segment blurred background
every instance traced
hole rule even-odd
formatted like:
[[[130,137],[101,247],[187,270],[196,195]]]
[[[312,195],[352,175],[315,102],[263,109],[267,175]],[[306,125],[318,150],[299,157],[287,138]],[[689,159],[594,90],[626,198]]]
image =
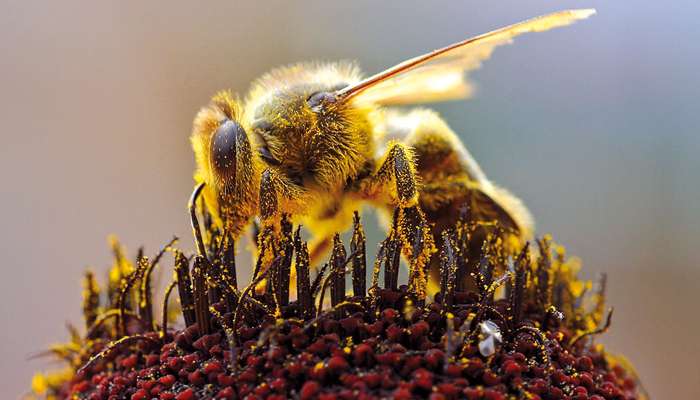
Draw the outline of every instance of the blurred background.
[[[112,260],[105,238],[116,232],[132,252],[143,243],[149,255],[176,233],[183,248],[193,248],[185,206],[192,187],[193,158],[188,140],[193,115],[219,88],[245,92],[251,80],[272,67],[297,61],[356,59],[368,74],[437,47],[526,18],[563,8],[597,7],[598,15],[571,27],[520,37],[514,46],[501,47],[474,77],[480,91],[474,100],[435,105],[464,141],[489,176],[522,198],[536,217],[539,233],[550,232],[574,254],[581,257],[588,277],[605,270],[609,275],[609,303],[616,308],[612,328],[602,339],[611,351],[627,354],[654,399],[700,398],[700,343],[697,339],[700,280],[700,210],[698,109],[700,58],[698,4],[690,1],[662,2],[557,1],[441,1],[265,2],[130,2],[2,1],[0,7],[0,178],[2,182],[0,312],[1,398],[16,398],[27,390],[33,371],[53,367],[44,360],[27,360],[53,342],[67,339],[64,322],[80,323],[80,275],[88,264],[102,273]]]

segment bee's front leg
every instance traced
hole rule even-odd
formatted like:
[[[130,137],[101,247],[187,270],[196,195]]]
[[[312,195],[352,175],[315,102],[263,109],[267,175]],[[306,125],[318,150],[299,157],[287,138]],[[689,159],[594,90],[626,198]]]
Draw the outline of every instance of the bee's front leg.
[[[266,230],[270,231],[279,232],[282,220],[284,215],[291,217],[304,213],[309,203],[309,195],[304,189],[293,183],[283,174],[273,168],[265,168],[260,177],[258,201],[259,206],[258,213],[261,224],[261,232]]]
[[[383,202],[389,206],[395,208],[395,216],[390,235],[396,235],[400,241],[403,253],[408,259],[410,264],[409,279],[409,286],[413,288],[419,297],[425,296],[427,283],[426,275],[424,270],[435,248],[434,241],[431,230],[425,215],[418,205],[418,181],[412,150],[403,143],[395,142],[390,144],[374,175],[369,178],[366,185],[361,189],[367,196]]]
[[[270,169],[266,169],[262,174],[260,182],[259,205],[259,213],[261,220],[263,229],[267,227],[273,227],[278,224],[280,217],[278,195],[279,188],[273,173]]]
[[[273,168],[267,168],[261,173],[259,191],[259,208],[258,213],[260,220],[260,229],[257,237],[258,263],[256,269],[271,265],[276,258],[282,256],[288,256],[287,252],[292,244],[292,233],[291,218],[298,213],[300,208],[307,206],[308,201],[302,189],[290,182],[286,176]]]

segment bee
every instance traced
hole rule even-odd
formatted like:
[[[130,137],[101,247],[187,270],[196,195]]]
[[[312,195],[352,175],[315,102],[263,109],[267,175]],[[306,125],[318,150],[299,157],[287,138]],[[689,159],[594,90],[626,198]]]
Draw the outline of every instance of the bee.
[[[567,25],[594,14],[592,8],[555,12],[486,33],[405,61],[365,79],[353,63],[306,63],[275,69],[255,81],[247,96],[242,100],[227,91],[220,92],[196,115],[191,139],[197,162],[196,181],[205,184],[204,197],[215,218],[235,241],[257,216],[264,227],[278,228],[282,215],[288,215],[311,231],[311,260],[317,260],[329,246],[335,233],[347,229],[353,220],[353,211],[365,203],[390,212],[398,210],[398,234],[402,239],[404,253],[413,258],[421,269],[428,262],[441,235],[461,208],[468,204],[471,218],[478,221],[497,221],[521,241],[532,238],[534,224],[531,215],[519,199],[490,181],[453,131],[436,112],[422,108],[408,109],[395,107],[468,98],[474,91],[465,73],[480,67],[496,47],[510,43],[514,37],[527,32],[536,32]],[[421,254],[410,254],[416,243],[422,243]]]

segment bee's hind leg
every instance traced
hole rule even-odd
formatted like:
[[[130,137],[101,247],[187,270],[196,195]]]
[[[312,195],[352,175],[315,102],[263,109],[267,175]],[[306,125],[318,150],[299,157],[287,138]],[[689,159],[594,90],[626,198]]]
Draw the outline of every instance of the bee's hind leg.
[[[432,254],[435,250],[434,242],[428,222],[425,215],[419,206],[418,189],[418,181],[413,152],[409,147],[399,142],[392,142],[389,146],[376,171],[367,181],[367,185],[361,189],[364,194],[381,202],[395,209],[391,235],[396,235],[401,244],[402,252],[409,261],[409,286],[421,300],[425,297],[427,286],[427,281],[424,269]]]
[[[407,115],[413,121],[417,121],[410,132],[405,138],[405,142],[413,148],[417,159],[416,169],[422,183],[419,189],[419,202],[428,219],[431,224],[436,242],[441,246],[442,232],[453,227],[462,209],[468,207],[470,220],[479,223],[490,223],[497,221],[508,237],[519,241],[531,238],[533,227],[532,218],[520,200],[505,190],[490,182],[457,136],[437,114],[428,110],[416,110]],[[480,257],[482,243],[488,233],[488,229],[477,229],[472,236],[472,247],[466,256],[469,263],[476,263]],[[431,281],[439,282],[439,261],[436,256],[431,265]],[[468,280],[464,284],[471,284]]]

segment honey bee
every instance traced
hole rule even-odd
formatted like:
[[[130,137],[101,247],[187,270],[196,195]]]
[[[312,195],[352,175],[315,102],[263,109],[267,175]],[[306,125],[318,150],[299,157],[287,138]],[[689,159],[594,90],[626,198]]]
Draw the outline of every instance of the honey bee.
[[[243,101],[227,91],[220,92],[196,116],[191,140],[197,160],[196,182],[205,183],[204,196],[216,219],[235,240],[257,216],[263,226],[277,228],[284,213],[304,225],[312,233],[311,252],[313,261],[323,254],[335,233],[345,230],[352,223],[354,210],[367,203],[389,212],[399,210],[397,229],[408,257],[415,243],[422,242],[422,255],[412,254],[421,269],[427,262],[441,233],[464,205],[468,205],[473,219],[498,222],[523,241],[532,237],[534,226],[531,215],[519,199],[490,181],[453,131],[434,111],[421,108],[408,110],[391,107],[467,98],[474,92],[465,74],[480,67],[496,47],[510,43],[514,37],[527,32],[536,32],[567,25],[594,14],[592,8],[557,12],[528,20],[468,39],[411,59],[364,79],[356,66],[350,63],[304,63],[273,70],[257,80]]]

